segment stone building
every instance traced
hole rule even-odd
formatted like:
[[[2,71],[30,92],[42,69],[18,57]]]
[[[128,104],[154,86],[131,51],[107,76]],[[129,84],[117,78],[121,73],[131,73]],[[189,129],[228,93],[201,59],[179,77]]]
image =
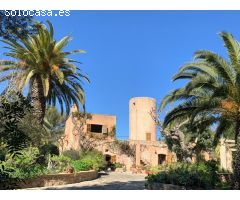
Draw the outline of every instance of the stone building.
[[[167,145],[163,142],[157,141],[156,134],[156,124],[154,120],[154,116],[156,109],[156,100],[152,98],[148,97],[136,97],[129,100],[129,123],[130,131],[129,140],[130,144],[135,144],[136,146],[135,163],[137,166],[142,165],[146,165],[155,166],[174,161],[174,154],[169,151]]]
[[[114,132],[116,131],[116,115],[89,114],[92,116],[82,121],[73,114],[78,112],[76,106],[72,107],[70,115],[66,122],[65,130],[65,134],[61,142],[61,151],[70,150],[81,150],[81,143],[85,140],[93,145],[94,148],[100,151],[105,155],[106,161],[114,163],[120,163],[125,165],[127,170],[130,170],[135,167],[140,166],[155,166],[167,163],[173,162],[175,158],[174,154],[169,151],[166,144],[160,141],[157,141],[156,134],[156,125],[152,116],[151,112],[156,109],[156,100],[148,97],[138,97],[130,99],[129,105],[129,128],[130,132],[129,137],[129,141],[118,141],[115,136]],[[128,154],[130,153],[122,150],[120,146],[129,146],[129,152],[131,148],[135,155]]]
[[[81,143],[83,139],[90,140],[94,143],[98,142],[99,144],[101,140],[107,141],[111,141],[115,140],[115,136],[113,132],[115,132],[116,126],[116,116],[111,115],[89,114],[88,113],[89,116],[82,120],[77,118],[78,117],[73,114],[78,112],[77,108],[74,104],[71,109],[71,112],[66,122],[65,127],[65,133],[63,138],[62,139],[62,147],[61,151],[72,150],[80,150],[80,143]],[[87,136],[83,138],[82,134],[86,135]],[[85,118],[85,114],[80,117]]]
[[[224,169],[229,171],[233,171],[232,164],[233,166],[233,153],[237,151],[235,143],[235,140],[229,140],[222,138],[220,141],[220,166]]]

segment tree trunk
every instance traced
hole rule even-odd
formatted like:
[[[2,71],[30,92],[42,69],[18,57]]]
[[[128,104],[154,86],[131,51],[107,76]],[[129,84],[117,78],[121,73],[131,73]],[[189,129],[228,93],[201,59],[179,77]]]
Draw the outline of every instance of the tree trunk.
[[[234,189],[240,189],[240,147],[237,140],[238,140],[238,137],[240,133],[240,119],[239,117],[236,123],[235,137],[235,141],[237,150],[236,155],[234,160],[233,171],[233,183]]]
[[[31,104],[33,108],[33,114],[36,118],[36,119],[42,126],[45,113],[46,105],[45,106],[46,100],[44,96],[43,86],[42,81],[40,77],[41,76],[35,75],[32,79],[31,81],[30,90]]]

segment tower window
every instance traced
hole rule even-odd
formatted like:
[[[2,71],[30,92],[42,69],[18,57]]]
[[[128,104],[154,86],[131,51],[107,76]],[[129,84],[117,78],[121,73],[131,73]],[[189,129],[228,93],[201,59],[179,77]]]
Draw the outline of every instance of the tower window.
[[[146,133],[146,141],[151,141],[151,133]]]

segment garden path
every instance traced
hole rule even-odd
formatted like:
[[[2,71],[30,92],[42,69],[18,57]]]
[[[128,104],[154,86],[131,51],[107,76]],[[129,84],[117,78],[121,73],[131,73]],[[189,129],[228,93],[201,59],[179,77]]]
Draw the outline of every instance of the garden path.
[[[78,183],[65,185],[40,188],[37,189],[54,190],[143,190],[144,188],[145,176],[147,175],[139,174],[135,174],[129,173],[123,172],[125,173],[115,172],[112,172],[108,173],[100,173],[100,178],[90,181],[86,181]]]

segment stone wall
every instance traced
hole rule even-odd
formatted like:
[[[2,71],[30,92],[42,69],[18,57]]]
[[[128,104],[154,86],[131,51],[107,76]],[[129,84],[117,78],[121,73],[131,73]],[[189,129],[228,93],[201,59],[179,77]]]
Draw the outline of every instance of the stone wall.
[[[21,189],[25,188],[44,187],[62,185],[69,184],[92,180],[98,178],[98,172],[93,170],[89,170],[91,171],[84,171],[76,173],[70,174],[63,173],[59,174],[45,175],[39,177],[26,180],[25,181],[20,183],[19,186]]]
[[[184,186],[180,186],[171,184],[166,184],[153,182],[151,183],[146,183],[145,188],[149,190],[186,190],[186,189]]]
[[[220,141],[220,164],[222,168],[226,170],[233,171],[232,167],[233,161],[233,152],[236,151],[235,142],[235,140],[229,140],[222,138]]]

